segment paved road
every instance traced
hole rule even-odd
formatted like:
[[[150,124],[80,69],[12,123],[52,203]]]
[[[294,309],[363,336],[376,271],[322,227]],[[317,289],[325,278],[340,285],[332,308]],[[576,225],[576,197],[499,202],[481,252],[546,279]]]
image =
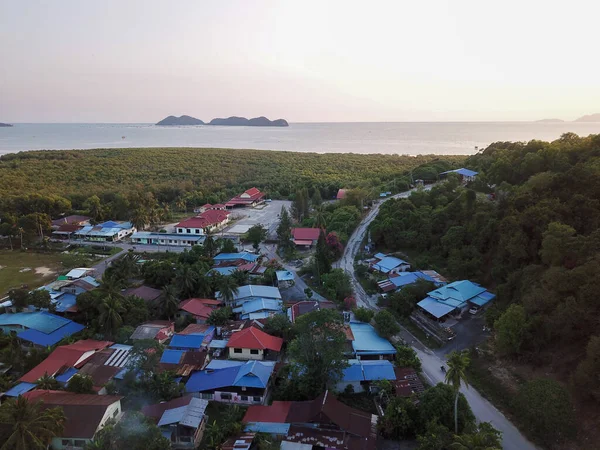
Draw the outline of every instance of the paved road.
[[[495,428],[502,432],[502,444],[504,449],[511,450],[536,450],[535,446],[527,440],[509,420],[488,401],[481,396],[474,388],[464,388],[460,390],[465,396],[478,421],[490,422]],[[408,191],[388,198],[375,205],[359,225],[350,238],[341,259],[334,266],[343,269],[350,275],[358,305],[373,309],[379,309],[376,303],[376,296],[368,296],[356,278],[354,271],[354,259],[359,250],[369,225],[376,216],[382,203],[392,198],[407,198],[412,191]],[[444,381],[444,375],[441,370],[441,366],[445,364],[445,360],[436,355],[403,327],[398,336],[414,348],[422,362],[423,373],[433,385]],[[432,185],[424,188],[431,189]]]
[[[302,278],[297,273],[297,268],[286,264],[275,252],[276,248],[276,244],[261,244],[261,253],[265,255],[270,259],[275,259],[287,270],[294,274],[295,287],[283,290],[282,291],[293,300],[303,300],[307,298],[303,291],[309,287]],[[313,291],[312,300],[321,301],[326,301],[326,299],[317,292]]]

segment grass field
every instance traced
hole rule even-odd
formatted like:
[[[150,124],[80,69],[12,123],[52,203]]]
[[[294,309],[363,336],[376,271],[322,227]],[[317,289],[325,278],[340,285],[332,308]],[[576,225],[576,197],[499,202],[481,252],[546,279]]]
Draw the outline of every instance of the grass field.
[[[30,288],[37,287],[54,278],[63,271],[62,259],[63,255],[59,253],[51,253],[47,254],[28,252],[0,250],[0,297],[11,289],[26,285]],[[31,269],[26,271],[20,271],[24,269]]]

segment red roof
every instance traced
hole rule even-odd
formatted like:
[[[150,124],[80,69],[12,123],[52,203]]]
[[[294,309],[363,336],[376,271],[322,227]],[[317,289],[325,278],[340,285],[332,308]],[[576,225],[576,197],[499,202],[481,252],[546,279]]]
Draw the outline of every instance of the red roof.
[[[90,217],[86,216],[78,215],[71,215],[69,216],[68,216],[53,220],[52,223],[53,226],[59,226],[63,224],[78,224],[84,222],[90,221]]]
[[[216,205],[212,205],[211,208],[216,209],[225,208],[225,205],[223,204],[214,204]]]
[[[206,204],[201,207],[206,209],[211,207],[213,206],[209,203]]]
[[[82,226],[77,224],[64,224],[60,226],[59,227],[56,231],[61,232],[73,232],[77,231],[82,228]]]
[[[208,305],[214,305],[215,300],[206,299],[206,301],[212,303],[205,303],[205,299],[191,298],[181,302],[179,305],[179,309],[183,310],[195,316],[203,318],[207,318],[212,312],[214,308],[212,308]],[[220,304],[220,301],[215,304]]]
[[[190,218],[185,220],[181,222],[176,225],[177,228],[205,228],[219,224],[226,220],[229,214],[229,212],[221,210],[207,210],[195,217]]]
[[[301,240],[314,241],[318,239],[321,231],[321,229],[317,228],[293,228],[292,233],[294,240]]]
[[[336,197],[338,200],[341,199],[345,198],[346,192],[346,190],[344,189],[339,189]]]
[[[232,198],[229,202],[227,202],[225,206],[232,206],[238,204],[250,204],[254,202],[263,198],[266,195],[256,188],[255,187],[247,190],[242,194]]]
[[[106,341],[82,340],[72,344],[57,347],[47,358],[27,373],[21,377],[19,381],[32,383],[36,381],[47,373],[52,376],[59,372],[64,367],[75,367],[75,365],[81,366],[83,362],[87,361],[89,358],[79,361],[87,352],[101,350],[113,344],[113,342]]]
[[[234,348],[256,349],[265,350],[280,351],[283,343],[283,339],[272,336],[254,327],[251,327],[234,333],[231,337],[227,344],[227,347]]]
[[[268,406],[250,406],[247,411],[243,419],[243,423],[255,422],[278,423],[285,423],[291,406],[293,402],[289,401],[273,401],[272,405]]]

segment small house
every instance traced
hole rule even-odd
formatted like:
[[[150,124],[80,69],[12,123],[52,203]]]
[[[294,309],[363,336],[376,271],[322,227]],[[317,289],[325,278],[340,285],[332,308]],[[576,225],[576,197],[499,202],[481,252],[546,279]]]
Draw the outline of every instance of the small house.
[[[293,241],[296,246],[301,247],[309,248],[316,244],[322,230],[319,228],[292,228],[292,237]]]
[[[193,317],[196,321],[196,323],[201,324],[206,323],[208,318],[214,310],[222,306],[222,301],[211,299],[191,298],[182,301],[179,305],[177,316],[178,318],[185,317]]]
[[[254,187],[245,191],[241,194],[234,197],[225,204],[226,208],[245,207],[249,206],[254,208],[265,201],[265,194],[255,187]]]
[[[409,263],[399,258],[391,256],[386,255],[381,253],[377,253],[374,258],[370,263],[370,269],[388,275],[401,272],[407,271],[411,267]]]
[[[174,322],[161,320],[157,320],[144,323],[138,326],[130,338],[132,340],[154,340],[162,344],[166,342],[174,333]]]
[[[428,293],[428,296],[416,304],[420,309],[429,316],[436,320],[444,320],[450,314],[457,315],[471,308],[478,309],[486,307],[488,303],[494,299],[495,295],[489,292],[481,286],[468,280],[462,280],[448,284]]]
[[[236,332],[232,334],[226,346],[229,350],[229,356],[231,359],[254,360],[262,360],[270,354],[276,353],[280,352],[283,344],[283,339],[272,336],[255,327],[250,327],[240,331]]]

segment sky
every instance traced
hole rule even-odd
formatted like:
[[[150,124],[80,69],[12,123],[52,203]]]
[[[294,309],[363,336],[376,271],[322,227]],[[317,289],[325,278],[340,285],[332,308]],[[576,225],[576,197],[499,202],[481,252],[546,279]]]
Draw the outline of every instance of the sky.
[[[572,120],[584,114],[600,112],[600,65],[597,30],[600,2],[574,0],[432,1],[243,0],[213,1],[101,0],[18,1],[0,0],[0,122],[155,122],[168,115],[188,114],[206,120],[234,115],[285,118],[291,122],[410,121],[491,121],[557,118]]]

